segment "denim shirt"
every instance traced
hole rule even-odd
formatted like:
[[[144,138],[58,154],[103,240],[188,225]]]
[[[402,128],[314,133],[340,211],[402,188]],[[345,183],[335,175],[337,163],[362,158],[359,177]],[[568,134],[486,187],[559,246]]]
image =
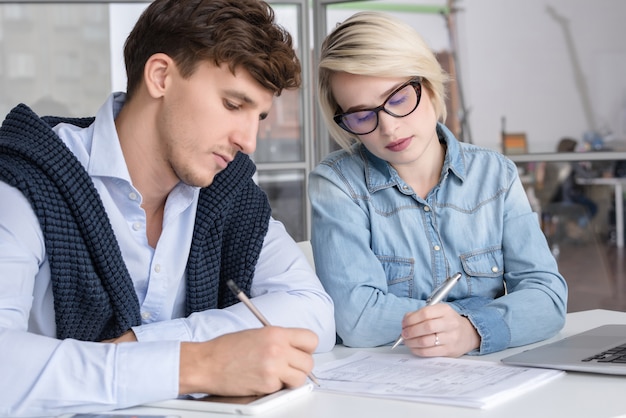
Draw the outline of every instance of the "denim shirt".
[[[461,315],[469,319],[481,337],[480,347],[469,354],[485,354],[546,339],[557,333],[564,326],[567,297],[567,287],[539,225],[537,214],[532,211],[514,163],[498,152],[459,142],[445,126],[438,124],[437,129],[440,141],[447,149],[439,182],[424,199],[414,193],[389,163],[374,156],[362,144],[355,144],[349,152],[342,150],[330,154],[312,172],[309,179],[309,195],[312,206],[312,243],[317,273],[326,289],[335,302],[335,316],[338,335],[346,346],[367,347],[392,343],[400,335],[403,316],[424,306],[430,293],[450,275],[460,271],[463,277],[444,300]]]

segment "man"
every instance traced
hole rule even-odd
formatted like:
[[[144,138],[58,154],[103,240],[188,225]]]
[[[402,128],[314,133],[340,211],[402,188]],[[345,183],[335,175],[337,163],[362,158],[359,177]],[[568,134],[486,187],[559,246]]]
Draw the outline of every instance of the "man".
[[[229,395],[261,394],[303,384],[313,365],[312,352],[331,350],[335,340],[332,303],[304,257],[281,224],[271,218],[267,197],[250,179],[256,168],[246,155],[254,152],[259,121],[269,113],[273,97],[300,84],[300,69],[289,34],[275,24],[271,7],[259,0],[156,0],[145,10],[127,40],[124,50],[128,80],[127,93],[113,93],[93,119],[40,118],[22,104],[11,111],[0,130],[0,314],[0,416],[44,415],[114,409],[196,392]],[[265,327],[229,292],[225,282],[233,278],[275,327]]]

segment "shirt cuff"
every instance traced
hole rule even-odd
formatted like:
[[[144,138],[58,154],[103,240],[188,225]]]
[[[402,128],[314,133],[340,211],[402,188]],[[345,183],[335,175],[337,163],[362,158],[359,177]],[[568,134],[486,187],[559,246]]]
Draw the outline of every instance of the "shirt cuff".
[[[138,342],[169,341],[192,341],[192,334],[185,318],[180,318],[171,320],[140,325],[132,328]]]
[[[460,315],[467,317],[477,331],[481,339],[479,350],[473,350],[466,354],[474,355],[478,354],[482,355],[504,350],[510,345],[511,337],[510,329],[499,309],[487,306],[494,299],[483,297],[474,297],[455,301],[452,304]]]
[[[123,407],[128,407],[156,401],[177,398],[179,390],[180,342],[167,341],[156,343],[118,343],[117,380],[117,388],[119,395],[119,404]]]

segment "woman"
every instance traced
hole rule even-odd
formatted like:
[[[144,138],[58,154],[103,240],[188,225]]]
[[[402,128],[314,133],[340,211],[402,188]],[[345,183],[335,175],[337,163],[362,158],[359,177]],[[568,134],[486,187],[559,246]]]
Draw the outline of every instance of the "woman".
[[[461,142],[439,121],[445,120],[445,73],[420,36],[409,26],[389,16],[374,12],[361,12],[339,25],[324,41],[319,68],[319,97],[322,114],[334,139],[343,149],[327,156],[311,174],[309,194],[313,210],[312,242],[317,273],[335,302],[336,331],[345,345],[363,347],[391,344],[400,336],[413,353],[420,356],[460,356],[464,354],[485,354],[546,339],[562,329],[566,312],[567,287],[528,202],[514,164],[499,153]],[[426,300],[436,287],[458,271],[463,275],[443,303],[425,307]]]

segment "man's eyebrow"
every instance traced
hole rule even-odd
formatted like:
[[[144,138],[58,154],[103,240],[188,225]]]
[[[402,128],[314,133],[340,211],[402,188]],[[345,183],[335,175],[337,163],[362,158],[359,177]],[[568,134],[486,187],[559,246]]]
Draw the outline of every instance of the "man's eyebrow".
[[[245,93],[235,90],[225,90],[225,94],[229,96],[240,100],[243,101],[248,104],[255,105],[256,105],[256,102],[247,95]]]

